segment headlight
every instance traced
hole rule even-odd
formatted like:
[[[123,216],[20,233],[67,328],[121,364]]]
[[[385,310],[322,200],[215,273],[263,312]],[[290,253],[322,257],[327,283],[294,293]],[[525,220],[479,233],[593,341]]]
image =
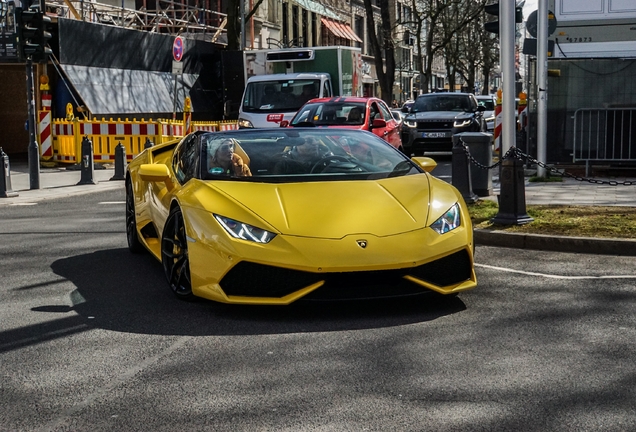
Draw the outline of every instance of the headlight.
[[[253,226],[218,215],[214,214],[214,216],[221,225],[232,237],[245,240],[252,241],[258,243],[269,243],[276,235],[276,234]]]
[[[404,119],[403,121],[403,125],[406,125],[407,127],[414,128],[418,125],[417,124],[415,120],[410,120]]]
[[[459,204],[455,203],[454,205],[432,224],[431,223],[431,228],[440,234],[443,234],[453,230],[459,227],[461,223],[460,210]]]
[[[484,121],[489,122],[493,122],[495,120],[495,116],[491,116],[486,118],[485,117]]]
[[[239,128],[253,128],[253,124],[248,120],[239,118],[237,123]]]
[[[471,119],[468,119],[464,120],[457,120],[454,122],[454,126],[455,128],[459,128],[464,127],[470,125],[471,121]]]

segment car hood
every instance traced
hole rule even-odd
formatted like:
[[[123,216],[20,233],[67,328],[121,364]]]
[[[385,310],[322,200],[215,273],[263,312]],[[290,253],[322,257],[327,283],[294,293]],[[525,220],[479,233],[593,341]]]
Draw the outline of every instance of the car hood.
[[[430,184],[428,173],[378,180],[283,183],[225,182],[216,181],[205,183],[209,190],[199,195],[199,200],[208,211],[268,229],[273,229],[285,235],[320,238],[338,239],[351,234],[370,234],[378,236],[390,236],[426,227],[429,212]],[[236,205],[231,206],[229,201],[219,205],[219,192]],[[271,227],[264,226],[263,222]]]
[[[409,114],[408,119],[414,119],[418,121],[435,120],[454,120],[466,118],[471,118],[474,113],[451,111],[427,111],[414,113]]]

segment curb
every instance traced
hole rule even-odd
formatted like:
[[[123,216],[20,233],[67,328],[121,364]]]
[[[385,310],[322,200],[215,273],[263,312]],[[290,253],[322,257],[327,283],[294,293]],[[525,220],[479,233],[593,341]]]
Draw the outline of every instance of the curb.
[[[81,195],[120,188],[124,188],[124,181],[111,181],[105,180],[93,184],[89,184],[79,185],[81,184],[55,186],[38,189],[28,189],[21,190],[12,189],[18,194],[14,197],[6,198],[0,198],[0,207],[6,205],[26,205],[58,198]]]
[[[625,256],[636,256],[636,240],[609,238],[599,238],[573,237],[517,233],[511,233],[476,229],[474,232],[474,240],[476,245],[483,246],[492,246],[523,249],[541,250],[561,252],[612,255]]]

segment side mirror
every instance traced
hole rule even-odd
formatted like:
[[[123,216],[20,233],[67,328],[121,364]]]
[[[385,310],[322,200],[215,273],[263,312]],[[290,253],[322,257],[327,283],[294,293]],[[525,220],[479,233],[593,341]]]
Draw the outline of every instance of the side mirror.
[[[285,128],[289,126],[289,121],[287,120],[282,120],[280,123],[280,127],[285,127]]]
[[[171,182],[169,167],[164,164],[142,164],[139,169],[138,173],[140,177],[143,181],[150,182],[165,182],[167,188],[170,190],[173,188],[172,180]]]
[[[409,113],[409,108],[405,106],[401,108],[401,111],[404,113]]]
[[[482,112],[486,111],[486,110],[485,106],[481,105],[478,105],[477,110],[476,108],[476,112]]]
[[[386,121],[383,119],[374,119],[372,123],[372,128],[382,128],[386,127]]]
[[[437,164],[435,160],[429,157],[415,156],[417,157],[413,157],[410,159],[414,162],[425,171],[429,173],[433,171],[436,168]]]

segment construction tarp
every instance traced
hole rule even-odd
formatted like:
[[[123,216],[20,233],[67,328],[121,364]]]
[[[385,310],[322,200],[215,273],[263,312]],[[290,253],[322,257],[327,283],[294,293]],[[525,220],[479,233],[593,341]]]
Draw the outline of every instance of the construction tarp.
[[[176,99],[176,112],[183,112],[183,101],[189,94],[199,76],[192,74],[174,75],[166,72],[104,68],[74,65],[62,64],[62,70],[90,113],[94,115],[151,113],[168,113],[173,112]],[[175,99],[175,77],[177,81],[177,90]]]

